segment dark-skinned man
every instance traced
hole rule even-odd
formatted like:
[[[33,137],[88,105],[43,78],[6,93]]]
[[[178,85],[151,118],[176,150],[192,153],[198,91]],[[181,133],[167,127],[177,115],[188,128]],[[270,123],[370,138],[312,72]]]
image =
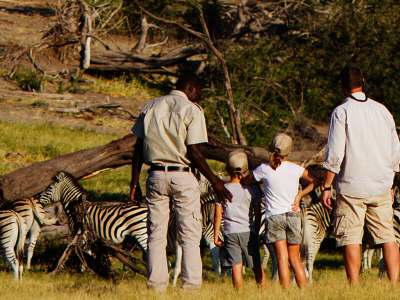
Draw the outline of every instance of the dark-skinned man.
[[[166,253],[168,223],[170,210],[170,200],[172,200],[177,216],[177,228],[182,247],[182,289],[200,289],[202,277],[202,264],[199,246],[202,228],[201,221],[199,184],[191,169],[196,167],[211,183],[219,199],[229,200],[233,197],[228,190],[224,187],[224,183],[213,174],[200,150],[200,144],[208,142],[204,113],[197,103],[200,99],[203,89],[201,81],[195,74],[190,73],[182,75],[178,80],[175,88],[168,95],[154,99],[145,104],[138,119],[132,129],[132,133],[138,137],[135,148],[132,166],[131,195],[131,200],[135,203],[141,195],[137,186],[141,169],[143,163],[150,165],[150,171],[146,184],[146,199],[149,211],[148,216],[148,246],[146,258],[147,262],[147,287],[159,291],[164,291],[168,284],[169,278]]]

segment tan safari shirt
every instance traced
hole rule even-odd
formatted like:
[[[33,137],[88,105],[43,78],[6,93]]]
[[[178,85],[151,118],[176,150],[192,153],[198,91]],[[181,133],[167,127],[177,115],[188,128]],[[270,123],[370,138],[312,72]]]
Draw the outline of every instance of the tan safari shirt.
[[[187,157],[187,145],[204,143],[208,142],[208,139],[204,114],[200,106],[190,101],[184,92],[173,90],[168,95],[154,99],[146,103],[143,107],[140,115],[136,122],[132,128],[132,133],[143,140],[143,149],[144,163],[149,164],[174,165],[189,165],[190,161]]]

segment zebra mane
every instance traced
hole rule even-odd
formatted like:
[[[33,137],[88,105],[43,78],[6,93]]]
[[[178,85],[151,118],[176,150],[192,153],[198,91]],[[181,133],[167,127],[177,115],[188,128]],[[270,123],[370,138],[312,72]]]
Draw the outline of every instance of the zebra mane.
[[[63,180],[72,182],[72,183],[78,190],[80,192],[85,195],[87,195],[87,191],[83,188],[76,178],[71,174],[67,172],[63,171],[62,171],[58,173],[53,177],[53,179],[54,181],[59,182],[63,181]]]

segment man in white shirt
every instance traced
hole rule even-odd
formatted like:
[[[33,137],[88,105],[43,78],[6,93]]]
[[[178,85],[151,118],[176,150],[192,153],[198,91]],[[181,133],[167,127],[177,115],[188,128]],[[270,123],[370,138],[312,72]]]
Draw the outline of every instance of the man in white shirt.
[[[361,71],[357,66],[347,65],[341,70],[339,83],[346,98],[332,113],[329,129],[326,159],[323,164],[325,171],[324,189],[322,199],[325,207],[331,211],[331,185],[337,173],[336,188],[338,193],[334,215],[334,227],[337,247],[343,247],[343,252],[347,277],[351,284],[359,282],[359,275],[361,264],[360,246],[363,234],[364,222],[368,229],[368,235],[370,246],[382,246],[384,259],[387,269],[389,279],[393,284],[397,284],[399,277],[399,249],[395,238],[392,220],[393,218],[391,188],[393,184],[394,172],[399,172],[400,152],[400,146],[393,117],[385,106],[367,97],[363,90],[364,79]]]
[[[214,190],[218,197],[223,200],[232,198],[230,192],[224,187],[224,183],[213,174],[200,150],[200,144],[208,142],[204,113],[197,103],[201,96],[203,87],[200,80],[194,73],[181,75],[176,85],[176,90],[172,90],[169,95],[154,99],[145,104],[138,119],[132,129],[132,133],[137,136],[132,166],[131,199],[135,203],[141,195],[137,186],[143,161],[150,166],[150,172],[146,184],[146,199],[149,211],[148,216],[148,247],[146,255],[147,265],[147,286],[163,292],[168,284],[169,278],[166,254],[167,233],[171,199],[176,213],[177,229],[182,247],[182,267],[181,276],[183,289],[197,289],[201,288],[202,272],[202,265],[199,248],[201,233],[200,191],[198,182],[192,172],[192,166],[197,168],[212,184]]]

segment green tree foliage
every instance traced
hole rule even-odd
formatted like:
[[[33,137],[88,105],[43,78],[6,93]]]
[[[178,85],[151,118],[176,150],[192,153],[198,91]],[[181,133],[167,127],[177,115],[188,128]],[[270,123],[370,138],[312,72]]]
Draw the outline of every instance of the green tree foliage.
[[[294,2],[289,4],[275,2],[268,5],[282,6],[289,5],[279,17],[283,24],[270,24],[258,33],[249,33],[238,41],[229,41],[225,40],[232,31],[237,19],[228,16],[226,3],[219,0],[177,2],[172,0],[165,1],[141,0],[140,4],[158,16],[187,23],[190,28],[202,32],[197,9],[201,6],[212,39],[218,42],[217,47],[225,56],[231,77],[236,110],[242,105],[242,128],[249,144],[256,146],[266,146],[276,130],[283,130],[297,122],[314,123],[326,123],[334,107],[340,104],[344,99],[338,84],[338,73],[348,63],[356,64],[364,71],[368,96],[385,104],[393,114],[397,123],[400,124],[400,74],[399,40],[400,20],[400,2],[393,0],[310,0]],[[207,66],[202,75],[209,83],[202,105],[205,107],[209,131],[221,137],[226,138],[217,113],[218,109],[229,129],[228,111],[223,100],[226,96],[224,85],[224,77],[218,60],[210,53]],[[157,24],[173,32],[168,35],[177,39],[179,43],[194,43],[199,42],[194,37],[180,29],[162,24]],[[140,25],[140,13],[133,1],[124,3],[124,11]]]
[[[230,71],[236,107],[243,103],[244,107],[242,123],[244,132],[250,145],[266,146],[272,135],[278,128],[283,129],[296,121],[327,122],[334,107],[340,104],[344,98],[338,84],[338,74],[343,67],[349,63],[358,65],[364,71],[368,96],[386,105],[393,115],[397,123],[400,123],[400,80],[399,33],[400,3],[392,0],[369,0],[361,6],[353,5],[348,1],[327,1],[317,4],[309,3],[292,15],[288,15],[288,30],[278,35],[261,37],[258,43],[250,45],[225,44],[223,49]],[[206,77],[211,79],[215,84],[213,99],[224,96],[222,74],[215,60],[210,60],[211,64]],[[215,112],[217,100],[206,103],[210,128],[220,136],[224,135]],[[222,109],[225,122],[230,124],[226,112]],[[289,102],[296,113],[292,113],[284,98]],[[221,101],[219,107],[225,106]],[[324,15],[321,10],[327,11]]]

